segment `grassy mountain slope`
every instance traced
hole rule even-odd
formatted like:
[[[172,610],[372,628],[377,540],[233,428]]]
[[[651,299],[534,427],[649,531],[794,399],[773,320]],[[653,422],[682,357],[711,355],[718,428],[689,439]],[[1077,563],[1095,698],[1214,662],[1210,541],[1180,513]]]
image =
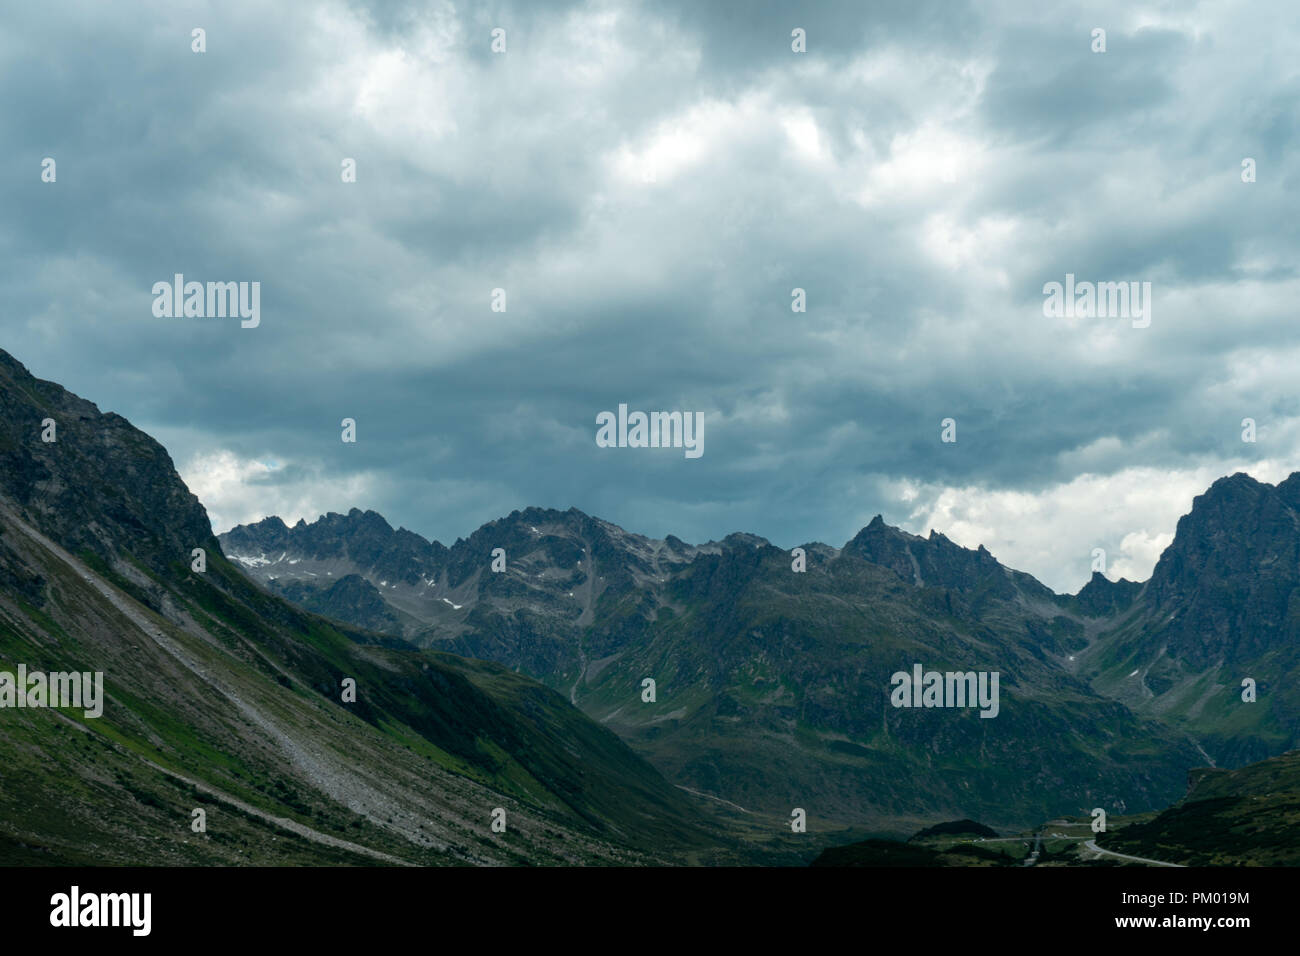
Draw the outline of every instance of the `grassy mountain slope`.
[[[1300,866],[1300,750],[1291,752],[1234,770],[1203,769],[1192,772],[1187,797],[1148,822],[1126,826],[1117,833],[1099,838],[1099,844],[1112,851],[1187,865],[1229,865]]]
[[[11,863],[618,863],[726,858],[714,823],[610,732],[594,724],[554,692],[502,667],[412,648],[313,616],[258,588],[224,559],[200,505],[182,485],[162,448],[121,419],[30,375],[16,361],[0,355],[0,671],[103,671],[106,699],[102,718],[86,718],[79,709],[0,709],[0,861]],[[506,809],[507,832],[492,833],[489,822],[495,807]],[[39,440],[44,418],[57,421],[57,442]],[[191,571],[191,549],[206,548],[206,571]],[[207,833],[191,830],[191,812],[207,809]],[[342,702],[343,678],[356,680],[356,703]]]
[[[921,539],[874,521],[842,549],[806,544],[807,571],[795,573],[790,555],[749,534],[693,547],[674,538],[652,541],[581,513],[528,509],[492,523],[450,548],[410,546],[410,532],[394,531],[377,514],[356,512],[289,529],[275,519],[234,530],[221,539],[248,574],[282,592],[317,587],[317,597],[333,592],[340,575],[365,577],[375,591],[353,607],[338,604],[330,612],[362,621],[375,595],[432,623],[412,640],[516,667],[548,683],[633,744],[675,783],[757,813],[786,817],[800,805],[822,824],[910,832],[936,818],[974,816],[1012,827],[1103,803],[1121,809],[1157,809],[1179,795],[1188,768],[1205,762],[1191,742],[1103,697],[1072,673],[1071,656],[1089,645],[1099,605],[1129,598],[1089,592],[1082,602],[1056,595],[1029,576],[1004,568],[985,549],[965,550],[937,534]],[[1002,710],[995,720],[962,710],[900,710],[889,706],[890,676],[916,663],[938,670],[988,670],[1001,674]],[[504,573],[489,570],[495,547],[508,555]],[[642,701],[642,681],[656,680],[656,701]]]

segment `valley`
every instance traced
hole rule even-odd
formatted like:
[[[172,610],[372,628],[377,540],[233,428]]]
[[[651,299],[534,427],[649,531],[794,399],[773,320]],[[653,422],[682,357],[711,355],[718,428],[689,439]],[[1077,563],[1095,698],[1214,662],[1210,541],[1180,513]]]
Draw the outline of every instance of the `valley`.
[[[824,850],[885,840],[862,859],[931,859],[890,844],[944,820],[975,819],[1032,846],[1022,863],[1292,861],[1285,829],[1293,824],[1300,532],[1300,474],[1274,487],[1235,474],[1200,495],[1147,583],[1093,578],[1077,595],[1064,595],[936,532],[917,537],[876,519],[839,547],[808,541],[795,554],[745,532],[697,545],[642,536],[576,510],[521,509],[446,547],[358,509],[289,527],[274,516],[218,536],[160,445],[122,419],[30,374],[0,351],[0,673],[103,676],[93,712],[59,696],[44,707],[0,708],[0,859],[23,863],[375,863],[411,865],[809,863]],[[1100,807],[1115,827],[1094,837],[1068,829]],[[990,863],[984,852],[946,845],[945,865]],[[900,673],[912,686],[904,708],[896,698]],[[190,829],[196,810],[206,810],[207,830]]]

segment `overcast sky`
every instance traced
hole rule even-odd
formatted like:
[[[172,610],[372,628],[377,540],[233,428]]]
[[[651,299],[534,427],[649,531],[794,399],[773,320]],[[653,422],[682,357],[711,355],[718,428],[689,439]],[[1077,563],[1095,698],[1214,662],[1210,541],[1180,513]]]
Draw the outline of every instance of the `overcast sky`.
[[[701,541],[744,529],[788,548],[814,539],[840,546],[876,514],[916,534],[936,529],[1068,592],[1087,581],[1093,547],[1108,550],[1110,575],[1145,579],[1194,495],[1238,469],[1275,482],[1300,465],[1297,101],[1300,45],[1293,0],[1243,3],[747,2],[148,4],[95,2],[7,5],[0,22],[0,344],[34,372],[128,418],[163,442],[220,530],[273,513],[291,521],[360,506],[445,544],[518,507],[576,507],[642,533]],[[691,460],[679,449],[597,448],[596,414],[618,408],[704,413],[704,455]],[[178,273],[193,281],[260,281],[262,322],[154,316],[152,286]],[[1119,317],[1046,318],[1043,286],[1070,273],[1080,281],[1150,281],[1154,302],[1149,328]],[[357,442],[341,442],[342,418],[356,419]],[[956,419],[957,442],[941,442],[941,420]],[[1244,417],[1257,420],[1258,442],[1242,442]],[[807,312],[792,312],[792,289],[806,290]],[[206,30],[206,53],[192,52],[192,29]],[[1243,182],[1242,159],[1254,158],[1257,182]],[[56,181],[41,182],[44,158],[56,160]],[[356,183],[341,181],[345,158],[356,160]],[[806,54],[792,51],[794,29],[806,31]],[[491,310],[495,288],[506,290],[506,312]]]

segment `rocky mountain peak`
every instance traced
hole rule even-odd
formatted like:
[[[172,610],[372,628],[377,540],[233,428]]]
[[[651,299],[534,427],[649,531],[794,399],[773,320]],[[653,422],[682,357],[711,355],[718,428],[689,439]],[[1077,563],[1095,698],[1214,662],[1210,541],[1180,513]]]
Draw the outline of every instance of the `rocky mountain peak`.
[[[1128,608],[1142,588],[1142,584],[1121,578],[1116,581],[1112,581],[1099,571],[1094,571],[1090,579],[1075,596],[1075,603],[1079,610],[1090,616],[1099,617],[1122,612]]]
[[[73,553],[88,549],[108,561],[128,554],[159,570],[179,561],[188,564],[192,548],[219,549],[205,509],[183,482],[164,448],[121,416],[105,412],[54,383],[35,378],[22,364],[0,349],[0,494],[36,527]]]

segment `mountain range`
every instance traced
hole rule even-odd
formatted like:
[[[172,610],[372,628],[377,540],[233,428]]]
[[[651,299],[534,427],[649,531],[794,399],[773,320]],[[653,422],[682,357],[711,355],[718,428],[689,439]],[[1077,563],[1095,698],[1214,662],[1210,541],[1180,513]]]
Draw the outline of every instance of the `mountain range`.
[[[629,863],[734,861],[711,817],[609,731],[585,717],[558,694],[501,666],[421,649],[312,614],[264,591],[224,558],[203,507],[184,485],[164,449],[123,419],[34,376],[0,350],[0,670],[12,689],[16,674],[101,673],[105,700],[97,719],[78,707],[0,708],[0,864],[388,864]]]
[[[677,785],[750,813],[779,814],[810,804],[825,822],[901,833],[938,819],[969,816],[1011,828],[1100,806],[1119,814],[1158,809],[1182,797],[1190,767],[1243,765],[1297,746],[1297,613],[1300,608],[1300,474],[1275,487],[1239,474],[1221,479],[1195,501],[1148,582],[1113,581],[1098,573],[1075,595],[1058,595],[1030,575],[1002,566],[985,548],[963,548],[936,531],[923,538],[887,525],[880,515],[839,548],[815,542],[802,545],[806,570],[795,571],[796,555],[741,532],[701,545],[647,538],[576,510],[519,510],[446,547],[358,509],[288,526],[274,516],[220,535],[224,550],[249,576],[303,607],[423,646],[498,662],[556,688],[596,721],[613,729]],[[1004,700],[994,721],[970,711],[896,709],[889,700],[890,676],[919,664],[942,671],[998,671]],[[1245,678],[1256,681],[1256,701],[1241,699]],[[640,698],[646,678],[655,680],[656,700]]]
[[[1126,843],[1202,861],[1238,861],[1222,842],[1257,805],[1282,827],[1300,803],[1294,781],[1300,474],[1273,487],[1240,474],[1221,479],[1196,499],[1146,583],[1097,576],[1069,596],[937,533],[916,537],[877,518],[839,547],[813,542],[789,551],[745,532],[702,544],[644,537],[577,510],[521,509],[446,547],[358,509],[288,526],[274,516],[218,536],[161,445],[126,421],[31,373],[0,350],[0,685],[17,673],[103,673],[103,716],[75,707],[0,707],[0,863],[666,864],[811,861],[825,846],[914,833],[943,821],[978,820],[1005,834],[1097,808],[1143,821],[1119,832]],[[893,684],[914,669],[999,675],[1000,702],[991,720],[974,707],[899,707]],[[1192,820],[1219,843],[1198,847]]]

